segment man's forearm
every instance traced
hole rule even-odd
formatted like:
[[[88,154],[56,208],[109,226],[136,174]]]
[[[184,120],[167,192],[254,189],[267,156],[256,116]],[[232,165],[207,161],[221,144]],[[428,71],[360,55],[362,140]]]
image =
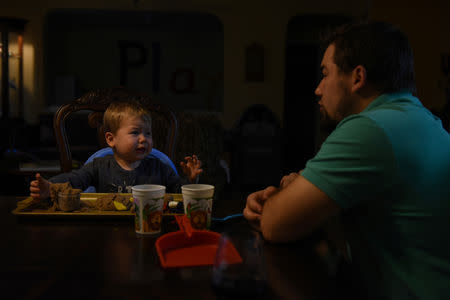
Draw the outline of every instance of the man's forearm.
[[[339,208],[333,200],[311,183],[301,176],[299,176],[285,188],[270,197],[265,203],[261,219],[261,230],[263,235],[266,240],[274,242],[287,242],[299,239],[307,235],[321,225],[330,217],[339,213]]]

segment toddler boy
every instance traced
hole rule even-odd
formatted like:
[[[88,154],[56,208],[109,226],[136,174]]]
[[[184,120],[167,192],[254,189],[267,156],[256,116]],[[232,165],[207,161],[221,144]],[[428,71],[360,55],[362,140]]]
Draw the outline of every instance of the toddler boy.
[[[131,193],[131,186],[142,184],[157,184],[166,186],[167,193],[175,193],[179,191],[182,184],[187,181],[194,182],[199,174],[203,172],[201,168],[201,162],[196,155],[185,157],[186,162],[179,163],[186,178],[180,178],[173,169],[156,158],[147,156],[152,151],[153,144],[151,130],[151,117],[149,112],[135,100],[125,102],[113,102],[105,111],[103,120],[106,142],[113,150],[113,155],[95,158],[92,162],[88,163],[81,168],[68,173],[63,173],[46,180],[38,173],[35,180],[30,183],[30,195],[36,199],[44,199],[49,197],[51,184],[69,182],[73,188],[84,190],[90,186],[95,186],[98,193]]]

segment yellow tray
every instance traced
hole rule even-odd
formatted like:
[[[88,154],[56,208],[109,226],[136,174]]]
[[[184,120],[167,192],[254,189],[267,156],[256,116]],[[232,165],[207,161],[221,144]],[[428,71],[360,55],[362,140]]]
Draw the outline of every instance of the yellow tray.
[[[29,197],[21,201],[17,202],[17,208],[12,211],[13,214],[19,216],[42,217],[86,217],[134,217],[134,213],[129,210],[121,211],[106,211],[96,210],[92,209],[88,211],[75,211],[71,212],[57,211],[52,211],[41,209],[35,209],[31,211],[22,211],[23,208],[27,207],[30,202],[32,201],[32,197]],[[94,201],[99,197],[108,195],[108,193],[80,193],[80,199],[86,201]],[[167,194],[173,197],[173,201],[182,201],[182,194]],[[130,197],[130,201],[132,201],[132,195],[129,193],[123,193],[122,195]],[[174,213],[163,212],[163,215],[178,215]]]

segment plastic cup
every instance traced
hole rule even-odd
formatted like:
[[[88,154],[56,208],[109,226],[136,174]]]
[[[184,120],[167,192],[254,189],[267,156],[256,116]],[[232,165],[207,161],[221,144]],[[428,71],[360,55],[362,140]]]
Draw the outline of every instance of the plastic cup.
[[[59,208],[63,211],[68,212],[76,210],[80,208],[80,193],[64,193],[60,192],[58,193],[58,197],[57,199]]]
[[[205,230],[210,229],[211,224],[211,220],[212,204],[214,192],[214,186],[205,184],[190,184],[181,186],[184,207],[184,211],[187,216],[190,220],[191,225],[194,229],[201,230]]]
[[[259,298],[263,295],[267,285],[267,271],[266,269],[263,243],[264,243],[260,234],[254,231],[248,232],[244,231],[234,232],[230,231],[221,235],[219,241],[212,273],[212,283],[218,294],[226,299],[241,298]],[[229,250],[230,245],[234,245],[242,258],[242,263],[230,260]]]
[[[161,225],[165,192],[166,188],[165,186],[148,184],[138,185],[132,187],[132,194],[135,205],[135,231],[139,234],[159,234],[161,231]]]

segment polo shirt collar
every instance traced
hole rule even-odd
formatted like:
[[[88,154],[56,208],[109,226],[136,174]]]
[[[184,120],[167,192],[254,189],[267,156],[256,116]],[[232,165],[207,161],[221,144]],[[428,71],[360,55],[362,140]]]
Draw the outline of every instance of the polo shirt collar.
[[[383,94],[378,97],[371,102],[363,111],[369,111],[377,107],[386,103],[397,102],[411,102],[415,104],[416,105],[422,106],[422,104],[418,98],[414,96],[408,91],[399,91],[401,92]]]

